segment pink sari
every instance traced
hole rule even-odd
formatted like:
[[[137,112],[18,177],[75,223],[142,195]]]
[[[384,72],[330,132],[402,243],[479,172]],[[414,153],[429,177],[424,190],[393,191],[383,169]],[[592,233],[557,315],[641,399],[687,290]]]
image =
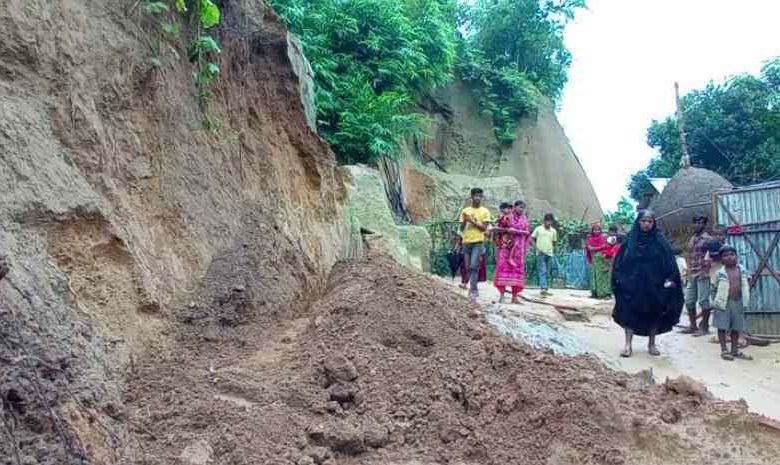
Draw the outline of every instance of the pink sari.
[[[525,215],[518,216],[513,213],[511,217],[509,227],[524,232],[520,234],[512,234],[512,240],[510,245],[500,247],[498,251],[494,281],[494,285],[501,293],[506,292],[506,287],[511,287],[513,297],[523,290],[525,279],[525,256],[530,244],[530,223]]]

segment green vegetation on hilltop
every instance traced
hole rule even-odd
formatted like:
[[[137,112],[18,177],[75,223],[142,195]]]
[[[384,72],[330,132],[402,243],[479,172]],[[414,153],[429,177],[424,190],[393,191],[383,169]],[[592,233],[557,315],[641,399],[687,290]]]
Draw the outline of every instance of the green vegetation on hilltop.
[[[693,165],[715,171],[737,185],[741,185],[780,179],[780,56],[766,63],[758,76],[746,74],[738,75],[721,84],[710,83],[702,89],[693,91],[682,97],[682,107],[687,143]],[[649,162],[647,168],[632,175],[628,186],[632,197],[638,201],[649,186],[648,177],[671,177],[679,169],[682,152],[676,118],[671,116],[662,121],[653,121],[648,129],[646,142],[658,151],[658,155]]]
[[[415,109],[436,90],[450,83],[457,73],[472,83],[485,113],[493,119],[496,138],[502,143],[512,143],[517,118],[536,109],[537,95],[542,94],[554,99],[560,95],[571,59],[562,41],[563,27],[577,8],[584,6],[584,0],[481,0],[465,3],[454,0],[270,0],[276,10],[301,38],[315,74],[319,132],[332,145],[341,163],[372,162],[381,157],[397,157],[400,150],[399,142],[411,134],[420,134],[425,117]]]
[[[464,51],[460,64],[460,77],[473,82],[484,112],[493,118],[495,136],[499,142],[508,144],[514,141],[517,120],[525,114],[536,111],[539,93],[555,100],[559,98],[567,81],[567,70],[571,63],[571,55],[563,42],[563,31],[567,22],[573,18],[576,10],[585,7],[585,0],[540,1],[536,0],[475,0],[472,7],[466,8],[462,20],[466,35]]]

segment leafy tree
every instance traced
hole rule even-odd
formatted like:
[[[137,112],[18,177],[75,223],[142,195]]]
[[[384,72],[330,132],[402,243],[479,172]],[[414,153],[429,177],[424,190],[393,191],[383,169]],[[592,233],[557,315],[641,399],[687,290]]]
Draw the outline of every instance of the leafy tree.
[[[585,6],[585,0],[477,0],[462,14],[462,21],[467,33],[467,44],[461,66],[461,77],[473,82],[484,112],[493,117],[495,136],[501,143],[511,143],[515,138],[516,121],[525,114],[536,111],[541,94],[554,100],[559,97],[567,80],[567,70],[571,63],[571,54],[564,44],[563,31],[567,22],[573,18],[576,10]]]
[[[396,157],[399,152],[398,141],[411,134],[418,132],[424,117],[413,110],[417,100],[452,80],[458,42],[457,23],[458,6],[456,0],[272,0],[274,7],[286,20],[292,30],[301,36],[305,50],[315,72],[319,130],[343,162],[371,162],[382,156]]]
[[[721,84],[709,83],[702,89],[693,91],[681,98],[688,147],[693,165],[714,170],[736,184],[747,184],[780,178],[780,56],[766,63],[758,76],[744,74],[736,76]],[[647,168],[632,175],[628,186],[632,197],[638,201],[648,184],[647,177],[670,177],[679,169],[682,152],[677,122],[673,116],[661,121],[653,121],[648,129],[647,143],[658,151],[658,155],[650,161]]]
[[[617,205],[617,210],[605,213],[603,221],[605,229],[615,225],[625,227],[623,228],[629,227],[633,224],[636,218],[636,210],[633,204],[627,198],[621,198]]]

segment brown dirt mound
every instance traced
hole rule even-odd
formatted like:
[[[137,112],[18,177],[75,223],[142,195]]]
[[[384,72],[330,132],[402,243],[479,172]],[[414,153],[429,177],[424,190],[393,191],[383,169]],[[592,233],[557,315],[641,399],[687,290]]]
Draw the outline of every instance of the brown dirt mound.
[[[692,381],[655,385],[640,377],[613,372],[591,357],[568,358],[540,352],[492,333],[463,299],[428,277],[402,269],[387,257],[372,255],[362,261],[338,266],[333,272],[326,295],[311,307],[307,316],[294,320],[255,317],[239,327],[222,327],[217,338],[208,326],[183,324],[177,349],[146,360],[130,374],[129,419],[141,443],[145,464],[181,463],[256,464],[460,463],[465,464],[619,464],[772,463],[780,453],[780,436],[761,427],[743,404],[715,401],[704,391],[680,388]]]

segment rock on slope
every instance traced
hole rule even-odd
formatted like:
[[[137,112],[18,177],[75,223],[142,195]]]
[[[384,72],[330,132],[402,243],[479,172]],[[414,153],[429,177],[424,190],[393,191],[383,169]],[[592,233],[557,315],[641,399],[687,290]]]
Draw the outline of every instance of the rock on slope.
[[[517,179],[534,215],[539,216],[548,211],[565,218],[580,218],[584,216],[586,220],[600,220],[602,211],[594,190],[556,117],[551,102],[542,102],[537,116],[522,118],[517,129],[517,138],[511,146],[500,146],[495,139],[490,119],[481,114],[479,104],[467,84],[457,81],[437,95],[436,109],[428,111],[434,121],[429,131],[433,136],[431,140],[422,143],[422,150],[442,164],[449,173],[483,177],[502,176],[512,176]]]
[[[364,236],[369,242],[390,255],[400,263],[421,271],[430,271],[430,253],[431,237],[425,228],[421,226],[396,224],[394,215],[390,207],[381,174],[378,170],[364,165],[348,165],[340,168],[348,194],[348,216],[355,219],[361,230],[372,233]]]
[[[239,327],[226,327],[219,335],[197,322],[178,326],[178,345],[147,359],[134,372],[128,397],[129,414],[141,440],[144,465],[169,464],[198,452],[207,464],[427,464],[431,463],[552,465],[615,464],[653,465],[775,463],[780,447],[776,432],[763,429],[741,403],[715,401],[692,380],[681,379],[661,385],[649,384],[647,378],[610,371],[594,358],[568,358],[536,351],[493,334],[462,298],[434,279],[401,267],[389,257],[372,253],[364,260],[336,266],[325,295],[297,320],[267,318]]]
[[[222,0],[221,73],[209,111],[219,124],[218,132],[203,131],[183,43],[162,45],[160,68],[152,66],[149,44],[156,29],[137,2],[114,0],[10,0],[0,11],[0,180],[0,253],[9,256],[13,271],[0,285],[0,384],[1,408],[0,463],[134,463],[135,443],[122,405],[123,373],[146,355],[147,350],[167,341],[168,327],[180,307],[194,300],[211,309],[242,301],[242,313],[215,320],[215,325],[240,324],[241,319],[268,313],[294,315],[317,296],[334,261],[349,255],[351,233],[344,219],[344,189],[328,146],[309,128],[299,93],[306,90],[293,71],[306,69],[303,63],[291,64],[295,56],[281,20],[260,0]],[[199,318],[198,305],[192,305],[192,318]]]

